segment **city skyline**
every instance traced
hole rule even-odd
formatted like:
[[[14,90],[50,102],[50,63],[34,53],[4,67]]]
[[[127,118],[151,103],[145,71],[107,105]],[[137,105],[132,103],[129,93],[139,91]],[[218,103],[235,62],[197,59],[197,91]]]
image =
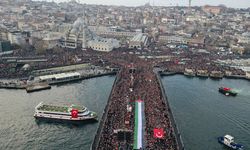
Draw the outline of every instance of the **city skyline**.
[[[76,0],[77,2],[89,4],[96,4],[111,5],[115,5],[134,6],[140,6],[150,2],[151,5],[158,6],[188,6],[188,0],[165,0],[167,1],[159,0],[140,0],[134,1],[130,0],[126,1],[108,0],[102,1],[104,0]],[[207,1],[203,0],[199,1],[195,0],[192,0],[192,6],[214,5],[218,5],[222,4],[228,6],[226,7],[241,8],[246,8],[250,7],[250,1],[248,0],[237,0],[239,1],[231,0],[211,0]],[[68,2],[71,0],[47,0],[45,1],[64,2]]]

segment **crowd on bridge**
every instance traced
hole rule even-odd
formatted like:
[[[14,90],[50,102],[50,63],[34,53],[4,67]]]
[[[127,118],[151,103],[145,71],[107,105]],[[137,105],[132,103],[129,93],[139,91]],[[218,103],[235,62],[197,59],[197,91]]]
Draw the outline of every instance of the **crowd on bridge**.
[[[119,141],[114,131],[119,129],[128,128],[128,130],[134,131],[134,111],[135,107],[133,102],[140,99],[145,103],[145,124],[144,145],[143,149],[177,149],[176,141],[171,122],[169,116],[169,111],[165,101],[161,92],[160,86],[156,77],[156,75],[153,71],[153,66],[148,62],[144,60],[140,60],[136,57],[124,55],[119,57],[116,63],[122,66],[122,69],[117,77],[117,81],[112,91],[111,96],[108,102],[107,116],[100,122],[104,122],[99,138],[97,149],[117,149],[125,142],[132,147],[134,141]],[[131,113],[130,122],[130,126],[125,126],[124,119],[125,121],[125,115],[127,112],[127,105],[133,106],[133,113]],[[164,135],[162,138],[158,138],[154,137],[154,128],[164,128]],[[133,132],[130,137],[133,139]],[[132,62],[131,64],[127,62]]]

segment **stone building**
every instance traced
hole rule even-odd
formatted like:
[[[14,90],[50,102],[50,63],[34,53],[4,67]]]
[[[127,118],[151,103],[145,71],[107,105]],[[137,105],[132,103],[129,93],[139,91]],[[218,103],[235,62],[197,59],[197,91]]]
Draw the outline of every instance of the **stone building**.
[[[74,23],[70,29],[66,31],[66,33],[64,39],[63,46],[66,48],[73,49],[80,48],[85,49],[90,48],[94,50],[101,51],[111,51],[112,49],[120,47],[120,44],[118,40],[114,39],[103,38],[98,36],[89,29],[84,20],[83,17],[79,17]]]

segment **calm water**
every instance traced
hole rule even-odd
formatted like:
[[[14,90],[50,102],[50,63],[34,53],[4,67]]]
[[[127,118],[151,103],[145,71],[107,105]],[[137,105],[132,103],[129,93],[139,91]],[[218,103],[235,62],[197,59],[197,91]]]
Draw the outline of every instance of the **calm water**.
[[[189,78],[181,75],[176,75],[162,78],[165,89],[172,109],[184,141],[185,146],[187,150],[227,150],[224,146],[218,143],[216,137],[229,134],[235,137],[235,141],[244,145],[246,150],[250,150],[250,81],[227,79],[217,80],[193,78]],[[219,86],[226,86],[235,88],[239,91],[239,95],[235,97],[228,97],[221,94],[217,91]]]
[[[39,102],[72,103],[81,104],[98,113],[100,119],[105,106],[115,78],[114,76],[107,76],[81,81],[76,83],[59,86],[53,86],[51,90],[47,90],[28,94],[23,90],[8,90],[0,89],[0,149],[2,150],[37,149],[77,149],[88,150],[91,144],[98,126],[98,123],[91,123],[80,125],[76,125],[61,123],[36,122],[33,116],[35,107]]]

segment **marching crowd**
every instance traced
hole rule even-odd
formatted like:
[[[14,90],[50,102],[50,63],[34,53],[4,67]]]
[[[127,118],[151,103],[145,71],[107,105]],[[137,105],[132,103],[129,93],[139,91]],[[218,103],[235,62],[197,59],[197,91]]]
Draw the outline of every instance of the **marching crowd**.
[[[144,149],[163,149],[167,149],[171,150],[174,149],[178,149],[177,146],[176,141],[170,119],[169,118],[169,111],[167,106],[163,98],[158,80],[155,73],[154,74],[152,65],[148,62],[132,56],[130,57],[124,55],[123,58],[126,59],[126,62],[133,62],[132,65],[127,63],[125,66],[123,66],[118,76],[118,80],[111,94],[111,98],[108,103],[108,109],[107,115],[104,119],[104,125],[100,135],[99,141],[97,149],[118,149],[119,147],[124,141],[119,141],[114,131],[125,127],[124,123],[125,115],[127,111],[128,100],[134,100],[128,104],[133,105],[133,113],[131,113],[129,130],[134,131],[134,111],[135,107],[133,102],[140,99],[144,102],[145,106],[145,123],[144,130],[145,128],[144,141]],[[162,138],[158,138],[154,137],[154,128],[163,128],[164,134]],[[132,147],[133,143],[133,140],[131,141],[127,141],[130,146]],[[120,57],[120,64],[123,64],[122,57]],[[131,135],[133,139],[133,132]],[[131,71],[132,68],[135,71]],[[132,90],[128,89],[132,88]]]

